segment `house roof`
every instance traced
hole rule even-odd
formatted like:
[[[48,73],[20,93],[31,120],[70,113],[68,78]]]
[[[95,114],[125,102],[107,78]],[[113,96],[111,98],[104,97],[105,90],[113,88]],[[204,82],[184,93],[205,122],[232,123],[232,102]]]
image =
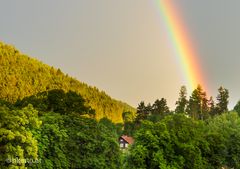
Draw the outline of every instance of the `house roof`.
[[[125,135],[121,136],[121,138],[125,140],[127,142],[129,143],[127,144],[133,144],[134,143],[134,139],[132,137]]]

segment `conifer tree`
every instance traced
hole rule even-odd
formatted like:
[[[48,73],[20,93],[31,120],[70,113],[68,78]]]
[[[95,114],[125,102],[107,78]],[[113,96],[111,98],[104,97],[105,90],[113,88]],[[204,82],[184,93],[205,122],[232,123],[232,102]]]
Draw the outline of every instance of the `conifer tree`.
[[[194,119],[200,119],[202,120],[207,118],[208,116],[208,100],[206,96],[206,91],[205,93],[200,85],[198,85],[196,89],[193,91],[191,96],[190,97],[189,102],[187,108],[187,114]]]
[[[218,90],[217,101],[218,101],[216,106],[217,112],[217,114],[221,114],[228,111],[229,95],[229,94],[228,90],[224,88],[221,86]]]
[[[185,86],[182,86],[180,90],[179,95],[178,101],[176,101],[176,106],[175,113],[185,113],[187,104],[188,103],[187,96],[187,90]]]
[[[167,100],[165,98],[161,98],[161,100],[158,99],[154,102],[153,107],[152,114],[156,114],[161,116],[163,117],[168,114],[169,114],[170,110],[169,112],[169,107],[167,105]]]
[[[210,116],[215,116],[216,114],[216,110],[215,103],[212,96],[211,96],[208,101],[209,113]]]
[[[137,116],[136,117],[136,121],[138,121],[138,122],[147,118],[148,112],[146,111],[146,107],[144,101],[141,101],[137,108],[137,113],[136,111]]]

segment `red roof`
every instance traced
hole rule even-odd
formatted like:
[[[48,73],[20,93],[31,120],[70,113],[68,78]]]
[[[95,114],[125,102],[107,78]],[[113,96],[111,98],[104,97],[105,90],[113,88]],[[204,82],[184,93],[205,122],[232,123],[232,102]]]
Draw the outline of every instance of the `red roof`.
[[[120,137],[130,144],[133,144],[134,143],[134,139],[133,138],[126,135],[124,135]]]

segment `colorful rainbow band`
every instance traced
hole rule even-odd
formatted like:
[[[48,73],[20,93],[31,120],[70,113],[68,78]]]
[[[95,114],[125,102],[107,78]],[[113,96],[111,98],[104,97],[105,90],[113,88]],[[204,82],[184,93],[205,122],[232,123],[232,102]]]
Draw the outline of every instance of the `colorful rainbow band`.
[[[170,40],[172,43],[172,47],[174,48],[176,57],[181,65],[181,68],[185,77],[187,84],[184,84],[192,90],[194,90],[197,86],[199,84],[204,88],[202,89],[207,90],[205,82],[203,78],[202,72],[200,68],[200,63],[198,60],[198,56],[193,44],[190,40],[190,37],[188,31],[187,31],[184,23],[180,16],[180,14],[177,9],[174,5],[172,1],[173,0],[156,0],[159,7],[163,19],[169,33]]]

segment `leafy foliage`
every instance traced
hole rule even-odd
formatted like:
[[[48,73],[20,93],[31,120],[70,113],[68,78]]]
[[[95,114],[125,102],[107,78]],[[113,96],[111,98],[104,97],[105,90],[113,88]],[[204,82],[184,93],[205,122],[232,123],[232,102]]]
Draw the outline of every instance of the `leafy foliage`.
[[[38,94],[33,96],[27,97],[22,100],[15,103],[15,106],[20,107],[24,107],[28,105],[28,104],[32,104],[36,109],[42,112],[46,112],[50,111],[62,114],[71,114],[85,115],[89,115],[90,117],[95,115],[95,111],[86,105],[85,106],[85,101],[82,97],[82,96],[72,91],[70,91],[66,93],[62,90],[60,89],[53,89],[55,90],[51,90],[44,92]]]
[[[225,113],[212,119],[210,118],[205,122],[189,118],[182,114],[178,114],[167,116],[159,122],[155,123],[148,121],[143,121],[141,127],[137,132],[135,136],[135,143],[130,150],[126,164],[127,168],[170,168],[183,169],[206,168],[208,169],[219,168],[226,166],[234,168],[239,168],[240,156],[240,134],[240,119],[237,113],[232,112],[230,113]]]
[[[202,158],[200,148],[205,146],[201,141],[201,135],[198,123],[189,118],[188,118],[183,115],[179,114],[180,115],[168,116],[161,121],[154,124],[154,123],[147,121],[143,122],[141,129],[139,129],[135,137],[136,141],[134,146],[132,147],[131,152],[128,158],[128,163],[129,167],[136,168],[187,168],[205,168],[205,162]]]
[[[40,118],[43,122],[43,126],[39,129],[33,132],[39,143],[39,156],[42,160],[42,164],[37,164],[32,168],[101,168],[117,168],[118,165],[120,165],[120,151],[116,142],[117,138],[115,130],[112,130],[101,123],[99,123],[92,119],[82,117],[78,117],[74,115],[62,115],[55,113],[46,113]]]
[[[210,144],[209,160],[214,166],[221,166],[226,165],[233,168],[239,168],[240,166],[240,119],[237,113],[235,112],[228,112],[230,113],[225,113],[210,120],[208,120],[207,131],[207,140]]]
[[[70,168],[113,168],[111,169],[117,168],[122,164],[121,153],[117,141],[118,137],[117,130],[117,126],[108,119],[103,117],[98,123],[95,119],[82,116],[82,112],[88,112],[89,108],[84,106],[84,102],[78,102],[77,113],[74,106],[67,109],[63,106],[65,102],[64,98],[68,96],[68,94],[57,90],[50,94],[57,94],[61,96],[53,102],[48,103],[48,99],[41,102],[49,104],[39,106],[47,108],[50,104],[49,112],[48,109],[42,109],[40,114],[30,104],[26,107],[22,108],[21,106],[29,102],[24,102],[20,107],[17,107],[11,106],[11,109],[4,105],[0,106],[0,160],[1,168],[35,168],[39,169],[44,168],[57,168],[61,169]],[[18,159],[22,161],[27,159],[36,160],[40,159],[39,163],[13,162]],[[32,103],[39,103],[40,101],[33,98]],[[67,101],[72,101],[73,105],[77,98],[73,98]],[[70,93],[71,97],[77,95]],[[27,97],[27,101],[31,101],[31,99]],[[49,97],[44,97],[45,99]]]
[[[41,122],[38,118],[37,110],[34,110],[32,106],[29,106],[22,109],[17,110],[8,108],[2,105],[0,108],[0,165],[4,168],[13,168],[17,166],[25,167],[25,163],[19,162],[12,163],[12,160],[21,159],[28,159],[26,158],[37,159],[38,157],[38,149],[37,140],[33,136],[32,132],[30,130],[34,128],[39,128]]]
[[[114,169],[121,168],[180,169],[210,169],[226,167],[240,168],[240,101],[234,108],[235,112],[228,112],[228,103],[229,95],[228,90],[222,87],[218,88],[217,102],[215,103],[212,97],[208,99],[200,84],[193,92],[188,100],[185,86],[180,89],[179,98],[176,103],[176,108],[174,112],[170,111],[166,99],[162,98],[146,105],[143,101],[138,105],[136,115],[133,108],[126,104],[112,99],[103,92],[99,91],[96,87],[91,87],[63,74],[60,69],[57,70],[22,54],[11,46],[0,43],[0,168],[14,168],[18,169],[29,168],[37,169],[46,168],[57,168],[61,169],[70,168],[94,168],[98,169],[107,168]],[[135,141],[127,151],[121,152],[117,141],[121,134],[133,136]],[[40,163],[9,162],[8,159],[27,159],[36,160],[41,159]]]

